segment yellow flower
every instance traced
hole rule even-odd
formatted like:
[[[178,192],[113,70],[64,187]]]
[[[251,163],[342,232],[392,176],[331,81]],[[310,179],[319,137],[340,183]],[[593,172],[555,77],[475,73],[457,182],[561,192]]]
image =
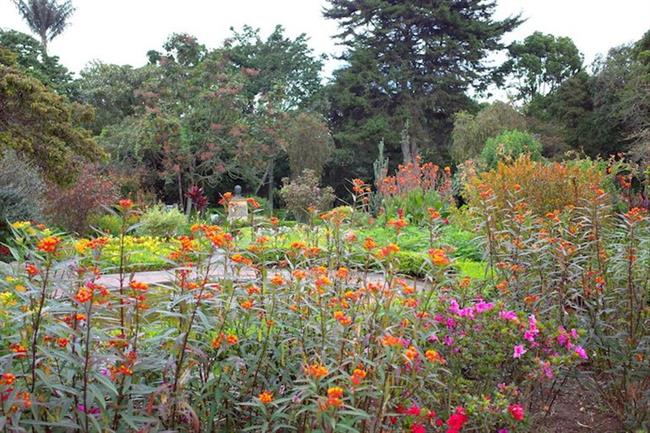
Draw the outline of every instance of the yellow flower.
[[[77,253],[81,255],[85,253],[89,247],[91,242],[87,239],[78,239],[80,240],[76,241],[74,246]]]
[[[11,227],[18,230],[27,228],[31,226],[31,223],[28,221],[18,221],[11,224]]]

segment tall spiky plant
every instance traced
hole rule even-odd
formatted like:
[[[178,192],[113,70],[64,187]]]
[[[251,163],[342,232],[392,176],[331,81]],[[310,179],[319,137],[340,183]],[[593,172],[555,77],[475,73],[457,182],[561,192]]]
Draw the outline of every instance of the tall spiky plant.
[[[40,37],[44,50],[47,54],[47,43],[63,32],[67,26],[70,16],[74,13],[75,9],[70,0],[60,3],[56,0],[13,0],[21,15],[32,31]]]

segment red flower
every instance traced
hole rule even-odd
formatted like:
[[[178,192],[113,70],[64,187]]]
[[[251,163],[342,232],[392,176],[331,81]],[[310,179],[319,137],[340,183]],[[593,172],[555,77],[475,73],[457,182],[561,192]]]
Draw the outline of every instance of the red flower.
[[[411,432],[414,433],[426,433],[426,429],[423,424],[417,423],[413,423],[411,427]]]
[[[518,421],[522,421],[523,420],[525,416],[524,409],[520,404],[510,404],[508,407],[508,411],[513,418]]]
[[[465,413],[465,409],[461,407],[457,407],[454,413],[450,415],[447,421],[447,426],[449,427],[447,433],[458,433],[462,428],[467,421],[468,417]]]

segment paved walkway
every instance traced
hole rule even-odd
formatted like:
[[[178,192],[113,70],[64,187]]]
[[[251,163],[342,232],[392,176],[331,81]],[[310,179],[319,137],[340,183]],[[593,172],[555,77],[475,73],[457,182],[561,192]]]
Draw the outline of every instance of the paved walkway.
[[[210,277],[215,279],[228,278],[232,278],[236,281],[253,281],[258,275],[256,271],[249,267],[239,267],[236,273],[232,267],[224,271],[223,256],[218,256],[213,259],[213,265],[211,266]],[[173,282],[175,278],[175,269],[168,270],[135,272],[131,273],[126,273],[124,277],[126,284],[132,279],[152,285],[163,285]],[[105,274],[98,279],[96,283],[111,287],[119,287],[119,274]],[[384,283],[384,274],[376,272],[369,272],[366,277],[368,282]],[[429,285],[425,281],[409,277],[404,279],[420,287]],[[290,270],[279,268],[272,268],[271,273],[277,273],[282,274],[285,278],[289,278]],[[359,282],[363,280],[363,273],[359,272],[351,272],[351,281]]]

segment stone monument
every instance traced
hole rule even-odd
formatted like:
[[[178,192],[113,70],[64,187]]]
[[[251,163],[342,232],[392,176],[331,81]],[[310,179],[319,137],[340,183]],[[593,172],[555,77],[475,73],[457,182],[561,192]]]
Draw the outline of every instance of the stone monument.
[[[245,198],[241,196],[242,187],[237,184],[234,189],[234,195],[228,204],[228,219],[229,223],[240,222],[244,222],[248,220],[248,204]]]

